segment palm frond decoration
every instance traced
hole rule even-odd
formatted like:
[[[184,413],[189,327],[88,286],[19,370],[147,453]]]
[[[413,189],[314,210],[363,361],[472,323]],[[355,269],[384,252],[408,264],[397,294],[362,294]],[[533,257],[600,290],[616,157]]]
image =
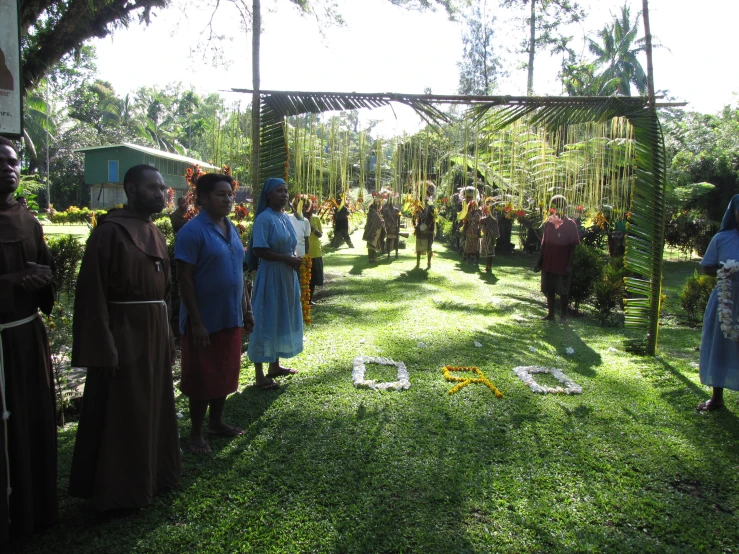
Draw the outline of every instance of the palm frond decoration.
[[[261,106],[260,153],[259,157],[260,175],[264,178],[277,176],[286,177],[289,152],[285,131],[285,117],[311,113],[315,114],[332,111],[355,110],[365,108],[371,109],[389,105],[394,101],[410,106],[428,123],[433,126],[448,121],[448,116],[423,96],[392,93],[354,93],[269,91],[261,91]],[[236,92],[252,93],[249,89],[232,89]],[[255,190],[259,187],[259,183],[254,183]]]
[[[388,93],[348,93],[261,91],[261,109],[262,117],[260,167],[262,176],[286,176],[289,152],[286,137],[286,117],[308,113],[381,107],[396,101],[410,106],[426,121],[433,126],[449,121],[449,117],[437,108],[436,104],[470,104],[467,114],[473,124],[487,132],[491,140],[501,142],[494,134],[523,121],[528,127],[542,129],[550,133],[566,133],[577,125],[597,124],[619,126],[615,121],[626,120],[632,128],[625,134],[591,136],[577,145],[564,145],[564,151],[553,154],[561,159],[555,163],[551,162],[552,153],[542,135],[521,143],[518,153],[504,159],[516,161],[517,155],[523,163],[508,165],[518,172],[518,176],[540,188],[556,181],[559,175],[565,174],[569,180],[578,180],[575,170],[590,158],[590,150],[602,156],[606,149],[614,155],[620,148],[630,160],[633,151],[633,178],[629,177],[631,195],[626,240],[626,267],[632,275],[625,279],[629,297],[626,304],[626,325],[640,336],[627,341],[627,348],[632,351],[654,355],[657,344],[660,308],[664,230],[666,161],[662,134],[655,107],[649,107],[644,97],[548,97],[411,95]],[[500,159],[481,160],[475,147],[475,154],[471,159],[466,149],[460,166],[482,174],[487,182],[504,189],[512,173],[501,170]],[[584,164],[586,173],[593,165],[592,161]],[[244,89],[233,89],[237,92],[252,92]],[[521,128],[514,133],[526,133]]]
[[[656,350],[661,306],[662,265],[664,234],[666,158],[662,133],[656,110],[647,106],[645,99],[637,97],[533,97],[517,100],[502,107],[499,102],[474,105],[468,111],[475,120],[484,120],[491,129],[502,129],[524,118],[533,126],[541,126],[553,131],[564,126],[589,122],[604,122],[617,117],[623,117],[633,125],[635,142],[635,180],[632,191],[629,221],[627,228],[625,266],[633,276],[626,277],[626,289],[629,295],[625,309],[626,326],[638,332],[642,336],[626,341],[627,350],[654,356]]]

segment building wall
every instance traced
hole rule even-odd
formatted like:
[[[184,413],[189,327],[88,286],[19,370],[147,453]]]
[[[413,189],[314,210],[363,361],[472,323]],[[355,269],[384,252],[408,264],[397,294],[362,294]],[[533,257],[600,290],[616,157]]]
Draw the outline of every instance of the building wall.
[[[126,197],[123,185],[105,184],[107,185],[90,185],[90,209],[108,209],[126,203]]]
[[[166,185],[177,190],[176,196],[181,196],[183,191],[187,189],[187,182],[184,176],[188,166],[185,162],[181,162],[158,157],[124,147],[112,147],[103,149],[85,152],[85,184],[90,185],[113,184],[108,179],[108,162],[112,160],[118,160],[118,180],[114,183],[122,185],[123,178],[127,170],[134,165],[146,163],[156,167],[162,175]]]
[[[183,162],[175,161],[146,154],[142,154],[144,161],[140,162],[149,164],[157,168],[162,175],[167,186],[176,189],[187,189],[187,182],[185,177],[185,173],[190,164]],[[176,195],[181,196],[178,190]]]
[[[131,167],[138,164],[144,163],[144,154],[140,152],[126,148],[118,147],[89,151],[85,152],[85,184],[90,185],[99,185],[104,183],[108,183],[108,162],[116,159],[119,163],[119,177],[116,183],[121,184],[126,171]]]

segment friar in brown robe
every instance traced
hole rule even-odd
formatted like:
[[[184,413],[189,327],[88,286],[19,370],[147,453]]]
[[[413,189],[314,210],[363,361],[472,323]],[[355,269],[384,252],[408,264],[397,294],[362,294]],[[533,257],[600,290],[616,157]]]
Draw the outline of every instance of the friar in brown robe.
[[[0,367],[5,376],[0,382],[0,544],[8,542],[12,537],[26,535],[57,520],[57,457],[55,392],[48,338],[37,310],[50,314],[54,301],[51,255],[44,241],[41,225],[27,210],[11,198],[19,184],[20,165],[16,150],[10,141],[0,136],[0,336],[2,352]]]
[[[166,203],[166,186],[154,166],[141,165],[132,167],[123,178],[129,205],[122,209],[111,210],[89,237],[79,274],[75,299],[72,363],[74,367],[87,367],[87,374],[73,459],[69,490],[71,495],[91,499],[95,508],[102,510],[138,508],[151,503],[154,495],[178,484],[182,472],[172,374],[174,347],[165,303],[170,285],[170,272],[165,239],[151,221],[150,214],[161,212]]]

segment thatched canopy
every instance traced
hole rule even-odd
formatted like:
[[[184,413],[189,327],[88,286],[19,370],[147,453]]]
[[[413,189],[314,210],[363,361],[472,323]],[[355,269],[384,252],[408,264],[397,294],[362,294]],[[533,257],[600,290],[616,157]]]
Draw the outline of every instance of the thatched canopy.
[[[553,97],[424,95],[389,93],[356,93],[277,91],[261,91],[260,171],[265,175],[282,175],[287,168],[288,150],[283,124],[286,117],[309,113],[382,107],[395,102],[411,106],[428,124],[437,125],[448,121],[447,115],[437,108],[437,104],[462,104],[470,106],[468,114],[478,121],[484,120],[489,127],[500,129],[524,118],[532,125],[553,129],[561,126],[591,122],[604,122],[616,117],[626,118],[633,126],[635,142],[635,175],[626,242],[626,266],[632,275],[626,278],[626,288],[629,296],[626,307],[626,326],[639,332],[639,338],[627,341],[627,349],[652,355],[656,351],[661,297],[662,261],[664,237],[665,183],[666,161],[662,134],[655,107],[649,106],[645,97]],[[245,89],[233,89],[237,92],[253,92]]]

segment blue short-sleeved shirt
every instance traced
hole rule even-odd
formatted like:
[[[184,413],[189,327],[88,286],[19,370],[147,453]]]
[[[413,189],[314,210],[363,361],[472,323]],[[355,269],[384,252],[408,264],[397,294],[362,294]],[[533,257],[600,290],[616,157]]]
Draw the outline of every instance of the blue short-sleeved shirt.
[[[243,326],[242,300],[243,290],[243,270],[244,248],[237,231],[233,224],[229,221],[229,232],[227,238],[205,211],[201,210],[198,215],[180,230],[176,237],[175,246],[175,259],[195,266],[193,277],[196,300],[203,323],[210,334],[223,329]],[[180,332],[184,333],[188,317],[188,313],[184,303],[181,303],[179,320]]]

